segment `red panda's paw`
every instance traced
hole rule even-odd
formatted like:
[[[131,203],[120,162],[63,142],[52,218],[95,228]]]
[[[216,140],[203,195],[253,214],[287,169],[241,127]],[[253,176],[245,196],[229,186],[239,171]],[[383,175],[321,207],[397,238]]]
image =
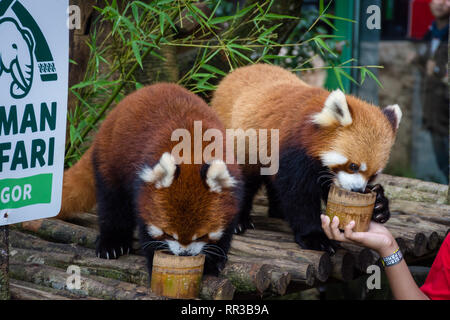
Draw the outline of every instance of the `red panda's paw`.
[[[116,239],[111,240],[103,238],[99,236],[96,242],[96,253],[97,257],[104,259],[117,259],[122,255],[126,255],[130,254],[132,247],[131,241],[120,241]]]
[[[204,275],[219,276],[222,271],[225,267],[226,259],[208,256],[209,257],[205,260],[204,271],[203,270]]]
[[[385,223],[390,219],[389,201],[387,197],[385,196],[383,187],[379,184],[377,184],[373,186],[368,186],[368,188],[377,194],[374,208],[372,218],[372,220],[378,223]]]
[[[248,229],[255,229],[254,223],[250,217],[243,218],[241,217],[236,225],[235,229],[234,230],[234,234],[242,234]]]

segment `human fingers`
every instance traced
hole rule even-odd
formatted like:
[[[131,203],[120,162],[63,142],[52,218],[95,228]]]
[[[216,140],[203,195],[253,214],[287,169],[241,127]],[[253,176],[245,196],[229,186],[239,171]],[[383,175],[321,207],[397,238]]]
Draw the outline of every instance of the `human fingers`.
[[[329,239],[333,239],[332,233],[331,232],[330,223],[330,219],[329,217],[325,215],[321,215],[322,228],[324,231],[326,235]]]
[[[344,241],[346,240],[344,234],[338,229],[339,223],[339,218],[336,216],[334,216],[330,226],[332,236],[334,240],[340,241]]]

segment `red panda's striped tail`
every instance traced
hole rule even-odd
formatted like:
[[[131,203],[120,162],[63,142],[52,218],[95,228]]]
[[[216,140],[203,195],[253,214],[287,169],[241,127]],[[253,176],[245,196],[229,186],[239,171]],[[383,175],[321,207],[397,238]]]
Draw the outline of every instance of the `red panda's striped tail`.
[[[78,162],[69,169],[64,172],[62,199],[61,210],[57,217],[59,219],[65,220],[70,218],[81,212],[86,212],[92,209],[96,203],[94,175],[92,160],[92,146],[85,153]]]

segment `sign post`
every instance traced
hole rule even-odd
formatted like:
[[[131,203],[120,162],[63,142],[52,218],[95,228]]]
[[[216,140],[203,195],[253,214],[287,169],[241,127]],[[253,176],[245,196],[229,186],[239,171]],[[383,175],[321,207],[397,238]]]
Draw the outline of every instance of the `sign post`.
[[[9,249],[8,247],[9,243],[8,239],[9,233],[8,226],[1,226],[0,229],[0,300],[9,300],[9,279],[8,275],[9,259]]]
[[[8,230],[6,225],[27,221],[56,216],[60,210],[64,164],[64,153],[66,128],[68,80],[69,46],[69,31],[67,25],[68,0],[0,0],[0,298],[7,298]]]

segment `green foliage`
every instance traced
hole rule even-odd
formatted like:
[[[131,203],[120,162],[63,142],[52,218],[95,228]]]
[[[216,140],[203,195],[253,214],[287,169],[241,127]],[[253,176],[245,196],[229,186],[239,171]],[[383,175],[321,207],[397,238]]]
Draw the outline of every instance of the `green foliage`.
[[[302,20],[295,16],[278,14],[273,12],[275,0],[247,1],[248,5],[240,8],[222,0],[212,0],[202,1],[210,7],[210,13],[206,13],[198,7],[199,2],[192,0],[176,0],[130,1],[102,0],[96,8],[100,16],[92,24],[95,29],[91,31],[89,40],[90,56],[84,80],[69,88],[78,100],[74,109],[68,112],[70,138],[67,142],[65,162],[67,167],[76,162],[85,150],[92,132],[97,129],[106,112],[129,92],[143,86],[136,78],[137,73],[146,68],[145,62],[147,57],[152,57],[164,63],[167,59],[160,51],[164,48],[175,48],[195,51],[194,60],[179,77],[178,83],[188,88],[193,92],[203,94],[215,90],[217,82],[233,69],[248,64],[260,62],[282,64],[291,59],[291,68],[297,71],[305,70],[312,67],[308,64],[316,53],[328,63],[327,68],[333,68],[339,77],[351,77],[344,71],[352,60],[337,65],[336,36],[326,34],[323,24],[333,27],[332,20],[341,19],[328,13],[322,2],[320,11],[313,20],[313,15],[309,13],[304,14]],[[285,43],[278,43],[280,36],[277,32],[284,24],[293,22],[298,25]],[[180,32],[187,24],[197,24],[196,29],[189,33]],[[360,67],[365,77],[374,75],[365,67]],[[282,48],[288,48],[289,54],[283,53]]]
[[[325,61],[325,65],[319,69],[331,69],[335,76],[341,89],[345,91],[342,80],[343,76],[358,85],[362,85],[368,76],[372,79],[382,88],[382,85],[370,68],[383,68],[379,66],[362,66],[354,65],[356,59],[351,59],[344,62],[340,62],[340,55],[341,47],[348,44],[348,40],[335,35],[330,35],[326,26],[336,31],[335,20],[341,20],[350,23],[356,23],[356,21],[347,18],[339,17],[329,13],[333,1],[330,1],[326,7],[324,4],[324,0],[320,0],[319,9],[311,9],[302,12],[302,18],[288,38],[281,51],[283,57],[277,63],[292,70],[298,72],[311,70],[319,68],[312,65],[313,58],[318,57]],[[349,74],[351,68],[357,68],[360,72],[360,84]]]

